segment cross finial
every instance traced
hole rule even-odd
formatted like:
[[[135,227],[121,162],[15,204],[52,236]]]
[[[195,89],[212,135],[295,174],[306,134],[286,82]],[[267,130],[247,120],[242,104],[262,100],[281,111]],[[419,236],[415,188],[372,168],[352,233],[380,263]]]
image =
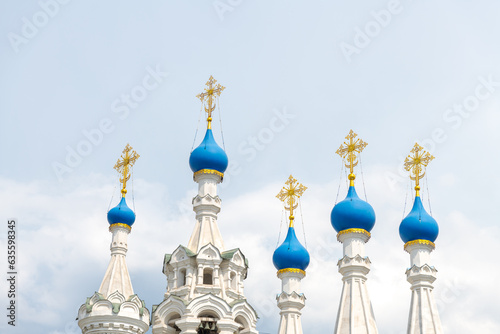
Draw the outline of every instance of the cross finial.
[[[285,203],[285,209],[290,211],[290,227],[293,227],[294,216],[293,215],[293,210],[297,208],[296,200],[301,197],[304,191],[308,188],[297,182],[297,181],[291,174],[287,181],[285,182],[286,186],[280,191],[276,197],[280,200]]]
[[[123,153],[113,168],[121,175],[120,181],[123,185],[121,192],[124,198],[127,192],[126,187],[126,183],[130,178],[130,174],[129,169],[134,165],[136,161],[140,156],[132,148],[128,143],[125,148],[122,153]]]
[[[208,96],[207,104],[204,108],[208,115],[207,120],[207,128],[211,130],[212,113],[215,109],[215,97],[221,96],[220,95],[225,88],[219,84],[215,84],[218,82],[211,75],[206,84],[207,88],[205,88],[205,92],[198,94],[197,96],[203,104]]]
[[[420,196],[420,190],[419,181],[425,174],[424,167],[426,167],[430,161],[431,161],[435,158],[430,153],[424,150],[424,148],[417,143],[415,143],[410,155],[407,156],[404,162],[404,166],[406,170],[410,172],[410,178],[415,181],[416,196]]]
[[[346,140],[339,148],[335,153],[339,155],[344,159],[346,159],[345,166],[350,169],[350,173],[348,177],[350,181],[350,186],[354,186],[355,175],[353,172],[354,167],[358,164],[356,153],[361,153],[368,144],[359,138],[355,139],[358,135],[351,129],[349,133],[345,138]]]

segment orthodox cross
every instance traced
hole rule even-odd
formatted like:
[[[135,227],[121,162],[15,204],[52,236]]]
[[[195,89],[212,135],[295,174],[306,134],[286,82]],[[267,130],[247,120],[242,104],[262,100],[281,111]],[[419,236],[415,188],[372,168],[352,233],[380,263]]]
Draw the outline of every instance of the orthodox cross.
[[[218,82],[211,75],[209,79],[206,84],[207,88],[205,88],[205,92],[201,93],[196,96],[200,99],[203,104],[208,97],[207,104],[204,108],[208,115],[207,120],[208,124],[206,128],[211,129],[212,113],[215,109],[215,101],[214,97],[219,97],[222,92],[225,88],[219,84],[215,84]]]
[[[297,182],[297,181],[291,174],[289,178],[285,183],[287,185],[280,191],[276,197],[280,200],[285,203],[285,209],[290,211],[290,227],[293,227],[294,216],[293,215],[293,210],[297,208],[298,203],[296,203],[296,200],[301,197],[304,191],[308,188]]]
[[[354,182],[355,176],[353,172],[353,168],[358,164],[356,153],[361,153],[368,144],[359,138],[356,139],[357,135],[351,128],[349,134],[345,138],[346,140],[339,148],[336,152],[336,154],[340,155],[342,158],[347,160],[345,166],[350,169],[350,173],[348,177],[350,181],[350,186],[354,186]]]
[[[422,146],[417,143],[415,143],[410,155],[407,156],[404,162],[404,169],[410,172],[410,179],[415,181],[416,196],[420,196],[419,189],[420,191],[419,181],[426,174],[422,167],[426,167],[430,161],[431,161],[435,158],[430,153],[424,150]]]
[[[134,165],[136,161],[140,156],[132,148],[128,143],[125,148],[122,153],[123,153],[113,168],[121,175],[120,181],[123,185],[121,192],[124,198],[127,192],[126,187],[126,183],[130,178],[130,173],[129,169]]]

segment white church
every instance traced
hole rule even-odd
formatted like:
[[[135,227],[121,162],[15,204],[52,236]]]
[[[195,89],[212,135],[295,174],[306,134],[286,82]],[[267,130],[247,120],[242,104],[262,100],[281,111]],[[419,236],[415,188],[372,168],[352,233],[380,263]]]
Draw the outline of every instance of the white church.
[[[258,315],[245,297],[244,282],[248,272],[248,260],[240,249],[227,249],[218,227],[217,216],[221,209],[221,201],[217,193],[218,184],[222,182],[229,161],[225,152],[216,142],[211,130],[212,116],[224,87],[211,77],[203,93],[198,95],[208,115],[206,133],[200,145],[191,152],[189,161],[194,180],[198,185],[198,193],[192,200],[195,222],[192,234],[187,245],[180,245],[164,257],[163,269],[168,285],[163,297],[159,296],[150,310],[134,291],[126,263],[127,239],[137,216],[126,204],[127,182],[131,176],[131,169],[139,156],[128,144],[115,167],[120,176],[122,198],[117,206],[108,211],[107,217],[111,234],[111,258],[100,287],[78,310],[78,324],[83,334],[145,334],[151,326],[153,334],[256,334]],[[349,170],[349,188],[345,199],[334,206],[330,218],[338,239],[343,245],[343,254],[337,264],[343,284],[334,330],[334,334],[377,334],[378,330],[371,304],[367,282],[371,263],[364,246],[371,238],[370,232],[375,223],[375,213],[371,205],[358,197],[355,188],[355,170],[359,155],[367,145],[351,130],[337,152]],[[405,162],[405,167],[415,184],[415,197],[412,209],[400,224],[399,232],[411,264],[405,273],[410,284],[411,296],[407,330],[407,334],[438,334],[443,333],[433,294],[433,286],[437,271],[432,264],[431,256],[439,230],[437,222],[424,209],[420,196],[419,180],[424,176],[427,165],[434,158],[416,143]],[[277,296],[276,316],[281,318],[277,334],[302,334],[301,312],[306,303],[305,291],[301,290],[301,280],[305,278],[310,258],[307,250],[296,237],[294,226],[294,212],[297,208],[299,198],[307,188],[291,176],[277,196],[289,212],[287,237],[269,258],[275,265],[278,277],[282,282],[281,292]]]

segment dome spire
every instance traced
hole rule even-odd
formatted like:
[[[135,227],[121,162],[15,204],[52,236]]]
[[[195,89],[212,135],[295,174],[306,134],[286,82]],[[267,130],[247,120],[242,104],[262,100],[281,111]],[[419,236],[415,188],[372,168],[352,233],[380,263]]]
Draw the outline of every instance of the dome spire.
[[[354,168],[358,163],[356,153],[361,153],[368,144],[359,138],[355,139],[358,135],[351,129],[349,133],[345,138],[346,140],[339,148],[336,152],[336,154],[340,155],[342,158],[347,160],[345,166],[350,169],[350,173],[348,177],[350,181],[350,186],[354,186],[355,175],[353,172]]]
[[[127,144],[120,157],[114,167],[115,170],[121,175],[120,180],[120,184],[121,182],[123,186],[121,191],[123,199],[127,192],[126,188],[126,184],[130,177],[130,168],[134,165],[136,161],[140,156],[129,144]]]
[[[203,105],[206,99],[206,104],[204,107],[205,111],[207,114],[207,129],[211,129],[212,113],[215,109],[216,105],[215,101],[215,97],[219,97],[222,92],[225,88],[225,87],[219,84],[215,84],[218,82],[211,75],[206,84],[207,87],[204,92],[197,95],[197,96],[201,101]]]
[[[416,142],[411,152],[406,158],[404,162],[405,171],[406,170],[410,172],[410,179],[415,181],[415,185],[416,197],[420,197],[420,191],[419,180],[426,174],[422,167],[426,167],[434,158],[430,153],[424,150],[422,146],[417,143]]]
[[[285,209],[291,212],[289,217],[290,221],[289,227],[294,227],[294,221],[293,210],[297,208],[298,203],[296,203],[296,200],[301,197],[304,192],[307,188],[301,184],[291,175],[290,175],[288,180],[284,183],[288,186],[283,187],[276,197],[280,200],[285,203]]]

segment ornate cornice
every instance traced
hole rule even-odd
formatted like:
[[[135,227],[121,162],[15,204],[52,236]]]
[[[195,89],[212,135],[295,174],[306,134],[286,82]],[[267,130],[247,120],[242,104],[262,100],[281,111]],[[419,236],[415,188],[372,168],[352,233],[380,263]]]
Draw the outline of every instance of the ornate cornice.
[[[221,179],[223,178],[224,174],[216,170],[210,169],[203,169],[198,171],[193,174],[193,178],[194,178],[198,175],[203,174],[213,174],[217,175],[221,177]]]
[[[342,235],[350,233],[358,233],[367,235],[368,237],[372,237],[371,236],[370,232],[369,232],[364,229],[356,228],[353,228],[349,229],[343,230],[339,232],[338,231],[337,238]]]
[[[295,268],[286,268],[278,271],[277,273],[278,277],[280,274],[288,272],[293,273],[300,273],[304,275],[305,277],[306,273],[304,270],[303,270]]]
[[[427,245],[431,247],[433,249],[435,249],[435,244],[432,242],[428,240],[420,239],[416,239],[418,240],[413,240],[406,243],[405,242],[404,248],[407,252],[407,247],[414,245]]]
[[[130,232],[131,230],[131,226],[127,225],[128,224],[118,223],[114,223],[109,226],[109,230],[111,231],[113,227],[122,227],[128,229]]]

